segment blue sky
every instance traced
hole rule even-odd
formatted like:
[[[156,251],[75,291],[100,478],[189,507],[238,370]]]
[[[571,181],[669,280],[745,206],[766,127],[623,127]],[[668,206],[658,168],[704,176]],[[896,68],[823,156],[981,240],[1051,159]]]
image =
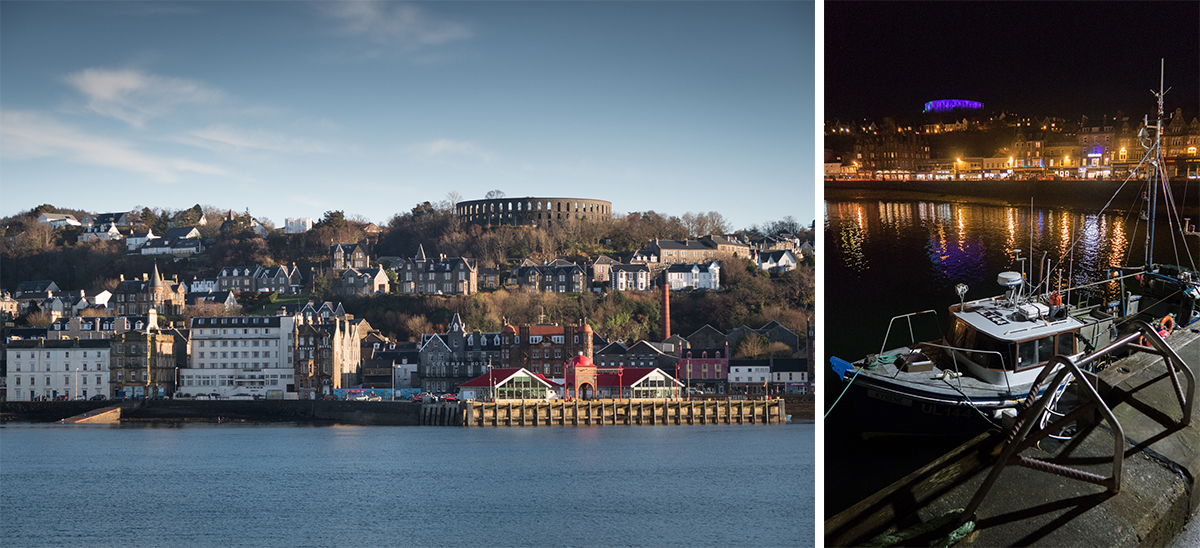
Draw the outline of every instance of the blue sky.
[[[118,211],[140,206],[183,208],[197,203],[249,212],[282,226],[285,217],[320,217],[325,210],[339,209],[380,223],[422,201],[441,201],[453,190],[469,201],[497,188],[510,196],[568,196],[611,200],[616,213],[651,210],[674,214],[719,210],[737,229],[791,215],[807,225],[815,217],[813,4],[809,2],[196,2],[4,2],[0,3],[0,215],[11,215],[44,203],[92,211]]]

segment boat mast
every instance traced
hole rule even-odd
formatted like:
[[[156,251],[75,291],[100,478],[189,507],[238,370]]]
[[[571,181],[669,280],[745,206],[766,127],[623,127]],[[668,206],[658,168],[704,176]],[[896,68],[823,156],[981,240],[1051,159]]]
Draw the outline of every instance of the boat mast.
[[[1163,165],[1164,156],[1161,147],[1161,138],[1164,109],[1164,95],[1168,90],[1163,90],[1163,76],[1165,64],[1165,60],[1160,58],[1160,87],[1158,92],[1151,90],[1157,100],[1157,117],[1155,129],[1155,139],[1152,151],[1153,157],[1151,161],[1155,176],[1150,179],[1150,208],[1146,250],[1147,256],[1145,262],[1147,268],[1153,270],[1153,252],[1157,199],[1157,185],[1161,180],[1165,185],[1165,165]]]

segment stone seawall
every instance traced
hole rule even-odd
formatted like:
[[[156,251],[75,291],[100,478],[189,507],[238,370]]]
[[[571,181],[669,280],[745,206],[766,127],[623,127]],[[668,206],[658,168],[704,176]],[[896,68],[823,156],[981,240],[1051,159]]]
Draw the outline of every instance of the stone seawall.
[[[201,421],[224,422],[318,422],[363,425],[419,425],[420,405],[407,402],[373,402],[290,400],[227,401],[153,400],[121,402],[121,421]],[[0,402],[0,411],[5,421],[52,422],[111,405],[114,402]]]

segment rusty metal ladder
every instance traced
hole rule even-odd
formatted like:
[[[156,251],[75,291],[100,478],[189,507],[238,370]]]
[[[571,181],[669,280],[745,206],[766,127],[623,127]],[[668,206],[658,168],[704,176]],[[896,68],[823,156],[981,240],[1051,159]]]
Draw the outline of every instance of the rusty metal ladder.
[[[1120,491],[1125,444],[1123,430],[1112,411],[1099,395],[1096,388],[1081,369],[1107,355],[1123,349],[1135,350],[1160,356],[1164,359],[1177,398],[1183,411],[1182,419],[1176,425],[1182,428],[1190,424],[1195,392],[1195,375],[1175,350],[1169,347],[1155,329],[1145,322],[1134,321],[1135,331],[1118,339],[1109,345],[1075,362],[1058,355],[1047,363],[1034,382],[1009,433],[1004,447],[991,471],[961,514],[960,523],[975,519],[975,513],[1007,465],[1014,464],[1106,487],[1114,494]],[[1112,428],[1114,441],[1112,475],[1108,477],[1035,458],[1028,457],[1018,454],[1059,429],[1093,411],[1098,411]],[[1073,373],[1083,393],[1090,401],[1081,404],[1036,433],[1031,432],[1053,397],[1055,390],[1067,375]],[[1037,396],[1040,387],[1057,365],[1063,365],[1041,397]],[[1176,369],[1183,371],[1188,383],[1188,390],[1184,393]]]

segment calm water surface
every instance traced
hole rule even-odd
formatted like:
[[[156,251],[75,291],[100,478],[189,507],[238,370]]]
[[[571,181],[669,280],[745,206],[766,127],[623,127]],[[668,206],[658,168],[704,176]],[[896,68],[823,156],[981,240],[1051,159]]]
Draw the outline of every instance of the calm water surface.
[[[1136,213],[1092,214],[1064,209],[1012,207],[972,203],[929,201],[827,201],[825,211],[826,253],[824,257],[825,353],[852,361],[882,349],[890,318],[903,314],[934,309],[940,322],[948,321],[947,307],[959,301],[954,289],[959,282],[969,286],[966,300],[990,297],[1004,293],[995,280],[1000,272],[1023,269],[1011,250],[1021,248],[1021,257],[1036,257],[1032,264],[1024,263],[1034,280],[1042,277],[1036,265],[1044,255],[1053,262],[1052,280],[1056,283],[1060,272],[1076,284],[1104,280],[1110,268],[1143,264],[1146,224]],[[862,440],[859,427],[848,414],[835,407],[826,420],[825,451],[825,497],[827,517],[837,513],[932,460],[966,440],[962,439],[932,438],[882,438]],[[1188,251],[1162,231],[1154,243],[1157,262],[1189,264]],[[1073,302],[1083,296],[1097,301],[1115,299],[1120,285],[1112,282],[1071,297]],[[821,364],[827,405],[834,403],[843,385],[832,376],[826,362]],[[933,324],[917,326],[917,337],[939,334],[947,326]],[[1191,254],[1197,247],[1197,240],[1191,238]]]
[[[813,424],[774,426],[563,427],[480,429],[417,427],[327,427],[260,425],[162,425],[80,426],[11,424],[0,428],[0,537],[4,546],[804,546],[813,544]]]

